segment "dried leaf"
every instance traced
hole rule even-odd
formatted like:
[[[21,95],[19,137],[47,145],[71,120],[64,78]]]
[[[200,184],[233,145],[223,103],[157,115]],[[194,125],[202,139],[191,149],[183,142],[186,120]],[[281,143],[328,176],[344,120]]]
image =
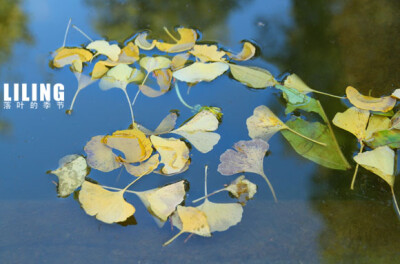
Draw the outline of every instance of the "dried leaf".
[[[354,87],[348,86],[346,89],[346,93],[347,97],[352,104],[357,107],[361,109],[368,110],[386,112],[390,111],[395,105],[396,103],[396,99],[390,96],[383,97],[379,98],[369,97],[371,96],[365,96],[359,93]]]
[[[257,191],[257,185],[246,179],[244,175],[241,175],[230,184],[224,188],[228,191],[235,197],[239,200],[239,202],[243,204],[247,201],[253,198]]]
[[[245,61],[250,59],[255,55],[256,49],[254,45],[252,43],[245,41],[243,45],[243,48],[241,52],[237,54],[227,53],[230,58],[237,61]]]
[[[249,87],[259,89],[263,89],[270,86],[273,86],[278,83],[270,72],[264,69],[256,67],[241,66],[233,64],[229,64],[231,71],[233,77],[238,81],[244,84]]]
[[[113,61],[117,61],[121,52],[121,51],[120,47],[116,44],[114,44],[110,45],[107,41],[103,40],[97,40],[88,44],[86,48],[91,49],[96,51],[96,55],[101,54],[105,55],[106,56]]]
[[[186,67],[176,71],[173,73],[173,77],[181,81],[189,83],[195,83],[203,81],[209,82],[213,80],[227,71],[229,67],[226,63],[218,62],[208,63],[196,62]]]
[[[56,170],[47,172],[54,174],[58,177],[59,181],[57,187],[58,195],[61,197],[66,197],[76,190],[76,189],[82,185],[85,180],[86,175],[90,172],[85,158],[79,155],[68,155],[59,160],[59,166]]]

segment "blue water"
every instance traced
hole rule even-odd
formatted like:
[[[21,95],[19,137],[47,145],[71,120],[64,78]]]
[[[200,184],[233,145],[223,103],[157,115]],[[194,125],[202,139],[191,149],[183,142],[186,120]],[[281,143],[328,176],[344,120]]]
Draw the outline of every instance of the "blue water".
[[[264,180],[258,175],[245,175],[258,185],[258,194],[245,206],[242,223],[225,232],[213,234],[212,238],[192,237],[186,244],[183,237],[164,249],[160,245],[175,234],[167,224],[160,230],[137,198],[127,194],[126,199],[135,205],[137,226],[106,225],[86,215],[72,196],[66,199],[57,198],[53,175],[48,175],[45,171],[57,168],[59,159],[68,154],[84,154],[83,147],[91,137],[127,128],[130,123],[129,109],[122,92],[117,89],[103,92],[96,83],[81,91],[75,104],[73,115],[68,116],[53,103],[50,109],[20,109],[0,110],[0,121],[9,127],[0,134],[1,157],[0,162],[0,263],[201,263],[336,263],[392,263],[400,257],[398,252],[400,228],[399,221],[393,210],[389,190],[383,182],[361,168],[355,192],[348,190],[352,173],[326,169],[298,156],[279,133],[270,140],[270,152],[264,163],[265,171],[273,184],[280,202],[275,204]],[[386,93],[399,84],[395,68],[399,55],[381,56],[397,49],[399,24],[390,15],[400,8],[394,0],[384,5],[375,1],[360,10],[356,8],[360,1],[333,1],[330,5],[311,0],[309,8],[299,1],[205,1],[202,10],[195,10],[196,1],[168,1],[171,8],[164,11],[162,1],[111,1],[109,5],[95,0],[82,1],[30,0],[14,4],[27,17],[26,25],[31,41],[13,40],[11,52],[0,63],[0,83],[63,83],[65,87],[65,107],[69,106],[76,89],[76,80],[69,69],[54,70],[49,67],[50,53],[62,45],[64,31],[69,19],[94,39],[124,36],[120,42],[142,28],[158,32],[164,26],[172,27],[177,25],[192,26],[203,32],[203,40],[217,41],[225,47],[240,51],[240,40],[253,40],[260,48],[260,56],[246,64],[266,68],[276,77],[289,71],[296,72],[317,89],[342,95],[347,84],[358,85],[362,91],[371,90],[377,94]],[[211,153],[203,154],[192,148],[191,154],[192,162],[187,172],[171,177],[152,174],[135,184],[134,190],[145,190],[184,178],[191,183],[188,202],[203,195],[204,165],[209,165],[209,190],[217,189],[236,178],[217,173],[220,155],[237,141],[249,139],[245,122],[257,105],[266,104],[284,120],[284,106],[278,92],[272,89],[253,91],[225,75],[210,83],[201,83],[191,88],[189,94],[185,85],[179,87],[188,104],[212,105],[222,108],[224,116],[218,131],[222,137]],[[183,106],[174,93],[170,92],[158,98],[149,98],[141,95],[133,109],[138,123],[153,129],[171,109],[179,109],[178,125],[191,116],[191,111]],[[119,170],[106,174],[92,169],[90,177],[106,185],[122,187],[133,179],[124,170],[119,177]],[[335,131],[349,161],[357,148],[356,141],[344,131]],[[345,110],[345,105],[338,101],[318,96],[331,119],[336,112]],[[77,46],[88,41],[71,28],[66,45]],[[233,201],[223,193],[211,199],[216,202]],[[372,10],[378,10],[382,16],[372,16],[367,22],[363,21]],[[137,88],[131,84],[127,89],[132,99]],[[374,66],[374,81],[364,68]],[[365,40],[371,31],[375,37],[368,45]],[[375,59],[366,59],[366,54],[377,54]],[[352,36],[342,35],[346,30],[352,32]],[[392,32],[390,40],[383,37]],[[360,45],[358,53],[353,46]],[[354,66],[352,60],[361,64]]]

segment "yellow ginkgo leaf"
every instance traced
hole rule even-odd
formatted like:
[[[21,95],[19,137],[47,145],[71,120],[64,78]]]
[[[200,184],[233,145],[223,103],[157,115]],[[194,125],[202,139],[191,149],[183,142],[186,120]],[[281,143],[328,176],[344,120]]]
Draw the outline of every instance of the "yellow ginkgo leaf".
[[[105,223],[111,224],[117,222],[122,222],[124,221],[135,213],[135,208],[130,204],[126,202],[123,196],[125,189],[117,192],[113,192],[106,190],[100,186],[87,181],[82,184],[82,187],[79,193],[79,202],[81,203],[82,207],[87,214],[92,216],[96,216],[97,219]]]
[[[264,69],[258,67],[254,67],[242,66],[233,64],[229,64],[229,65],[233,78],[249,87],[259,89],[264,89],[269,86],[273,86],[278,84],[273,75],[268,71]]]
[[[188,59],[190,55],[189,53],[182,53],[174,56],[171,61],[171,69],[174,71],[178,70],[184,67],[184,66]]]
[[[81,62],[85,62],[89,61],[93,58],[93,54],[89,51],[85,49],[81,48],[69,48],[63,47],[55,52],[54,58],[53,61],[53,65],[58,68],[64,67],[65,65],[69,65],[73,63],[76,60],[80,60]]]
[[[337,126],[351,133],[356,136],[359,141],[365,140],[366,134],[366,129],[370,115],[369,111],[360,109],[356,107],[350,107],[345,112],[336,114],[332,122]]]
[[[126,130],[120,130],[115,132],[109,136],[105,136],[101,141],[109,147],[116,149],[120,151],[124,154],[124,158],[121,157],[121,161],[129,163],[141,162],[149,158],[153,151],[151,142],[145,135],[144,133],[137,129],[130,129]]]
[[[180,36],[179,40],[174,37],[166,28],[164,28],[167,33],[176,43],[170,43],[158,42],[157,41],[156,46],[160,51],[172,53],[185,51],[190,49],[194,46],[197,39],[197,34],[195,30],[186,28],[178,28],[177,30]]]
[[[86,48],[88,49],[92,49],[96,51],[96,55],[98,54],[102,54],[106,56],[113,61],[117,61],[121,52],[121,51],[120,47],[116,44],[114,44],[110,45],[107,41],[103,40],[97,40],[88,44]]]
[[[221,75],[229,69],[229,65],[225,63],[221,62],[206,63],[200,62],[195,62],[195,63],[174,72],[173,75],[176,79],[189,83],[195,83],[203,81],[209,82]]]
[[[127,172],[134,176],[139,177],[149,174],[155,170],[158,167],[159,163],[159,154],[152,155],[149,159],[138,165],[133,165],[129,163],[125,162],[122,164],[126,167]]]
[[[184,142],[178,139],[172,138],[165,139],[154,135],[151,135],[150,139],[154,146],[161,156],[161,161],[165,166],[161,169],[161,173],[165,175],[169,175],[179,173],[186,169],[188,164],[190,163],[189,156],[189,149]]]
[[[210,111],[206,110],[202,110],[186,123],[182,126],[170,132],[176,134],[180,135],[187,139],[196,149],[203,153],[206,153],[212,150],[213,148],[218,142],[221,136],[217,133],[211,132],[218,129],[219,122],[216,116]]]
[[[105,172],[109,172],[121,166],[121,164],[116,160],[117,156],[113,152],[111,148],[107,146],[102,142],[103,136],[95,136],[85,145],[84,150],[87,154],[87,158],[86,158],[88,165],[92,168]]]
[[[140,60],[140,66],[146,70],[148,72],[152,72],[156,70],[161,69],[169,68],[171,64],[171,62],[168,58],[160,56],[156,56],[158,57],[145,57]]]
[[[144,204],[150,213],[157,217],[161,222],[165,222],[171,214],[175,211],[177,206],[183,202],[186,194],[185,187],[185,181],[181,179],[181,181],[158,188],[142,192],[135,192]]]
[[[172,71],[169,69],[159,69],[161,70],[156,70],[154,71],[154,75],[157,81],[158,87],[159,85],[159,90],[151,88],[150,86],[146,85],[139,85],[139,88],[141,92],[145,95],[149,97],[157,97],[162,95],[166,93],[170,88],[171,83],[172,79]]]
[[[176,235],[172,238],[163,244],[163,246],[166,246],[172,242],[178,237],[182,234],[186,232],[196,234],[201,236],[210,237],[211,235],[210,231],[210,227],[207,221],[207,217],[205,213],[198,209],[193,207],[177,206],[177,215],[178,213],[180,223],[176,225],[182,230]]]
[[[225,58],[222,57],[226,55],[227,54],[223,51],[219,51],[217,46],[215,45],[196,45],[192,48],[194,49],[188,52],[199,59],[200,59],[201,62],[207,62],[211,61],[216,62],[221,61],[225,61]]]
[[[371,115],[370,120],[369,118],[368,126],[366,130],[365,137],[366,140],[370,139],[374,133],[379,131],[389,129],[391,126],[391,121],[388,117],[377,115]]]
[[[393,97],[397,99],[398,100],[400,100],[400,89],[396,89],[391,95]]]
[[[139,60],[139,47],[131,42],[129,42],[122,50],[118,60],[119,62],[128,63],[132,63],[138,60]]]
[[[109,66],[107,62],[105,61],[99,61],[94,65],[91,75],[93,79],[98,79],[102,77],[107,73],[110,68],[106,66]]]
[[[73,72],[75,72],[82,73],[83,68],[83,64],[81,60],[79,59],[75,60],[72,63],[71,68]]]
[[[365,96],[359,93],[354,87],[348,86],[346,89],[346,93],[347,97],[352,104],[358,108],[366,110],[385,112],[392,110],[396,103],[396,99],[390,96],[389,96],[378,98],[367,96]]]
[[[245,61],[251,59],[255,54],[256,50],[255,46],[251,43],[246,41],[247,42],[244,42],[242,51],[236,55],[231,53],[227,53],[228,56],[232,59],[238,61]]]
[[[315,90],[309,87],[299,76],[295,74],[292,74],[287,77],[286,78],[283,85],[288,88],[296,89],[298,91],[303,94],[307,94],[311,92],[317,93],[333,97],[341,99],[345,99],[342,97]]]
[[[136,45],[141,49],[146,50],[150,50],[154,48],[156,44],[156,40],[152,40],[151,44],[147,39],[148,33],[146,32],[141,32],[143,33],[139,33],[137,37],[135,39],[135,45]]]

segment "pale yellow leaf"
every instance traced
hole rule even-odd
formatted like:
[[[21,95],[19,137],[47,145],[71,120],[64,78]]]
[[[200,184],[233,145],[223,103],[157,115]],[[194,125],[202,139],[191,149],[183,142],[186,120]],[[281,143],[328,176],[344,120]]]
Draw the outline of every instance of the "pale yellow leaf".
[[[269,108],[263,105],[260,105],[254,109],[253,115],[249,117],[246,121],[249,137],[253,139],[261,139],[267,142],[275,133],[283,129],[286,129],[287,127]]]
[[[352,104],[358,108],[366,110],[386,112],[392,110],[396,103],[396,99],[390,96],[389,96],[378,98],[367,96],[365,96],[359,93],[354,87],[348,86],[346,89],[346,93],[347,97]]]
[[[278,83],[270,72],[264,69],[256,67],[241,66],[233,64],[229,64],[231,71],[233,77],[238,81],[252,88],[263,89],[269,86],[273,86]]]
[[[369,111],[356,108],[357,107],[350,107],[345,112],[336,114],[332,122],[337,126],[351,133],[356,136],[359,141],[364,140],[366,136],[366,129],[370,115]]]
[[[218,62],[209,63],[195,62],[195,63],[174,72],[173,75],[176,79],[189,83],[195,83],[203,81],[207,81],[209,82],[213,80],[227,71],[229,67],[226,63]]]
[[[95,54],[102,54],[106,56],[113,61],[117,61],[121,52],[121,51],[120,47],[116,44],[114,44],[110,45],[107,41],[103,40],[97,40],[88,44],[86,48],[95,50],[97,53]]]

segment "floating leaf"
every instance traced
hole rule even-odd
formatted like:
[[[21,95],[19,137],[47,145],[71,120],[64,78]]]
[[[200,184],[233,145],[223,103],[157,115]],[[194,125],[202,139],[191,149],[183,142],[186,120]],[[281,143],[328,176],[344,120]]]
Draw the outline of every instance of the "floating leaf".
[[[161,161],[165,166],[161,169],[161,173],[168,175],[179,173],[185,170],[190,162],[189,157],[189,150],[185,143],[182,141],[174,138],[170,138],[166,139],[153,135],[150,138],[154,146],[161,156]]]
[[[350,166],[343,155],[339,148],[338,148],[336,140],[332,138],[329,127],[318,122],[309,122],[297,117],[296,119],[286,122],[287,126],[303,135],[307,136],[326,144],[326,147],[313,143],[289,131],[281,131],[283,136],[287,139],[297,153],[306,158],[316,163],[329,168],[341,170],[345,170],[350,168]]]
[[[78,72],[74,72],[74,74],[76,78],[78,83],[78,87],[75,93],[69,109],[69,110],[65,113],[70,114],[72,113],[74,104],[77,97],[80,91],[96,81],[97,80],[94,80],[88,76],[82,73]]]
[[[95,56],[99,54],[102,54],[106,56],[113,61],[117,61],[121,52],[121,51],[120,47],[116,44],[114,44],[110,45],[107,41],[103,40],[97,40],[88,44],[86,48],[89,49],[95,50],[96,52]]]
[[[122,130],[116,131],[110,136],[105,136],[101,141],[109,147],[116,149],[120,151],[124,154],[124,158],[119,158],[124,162],[130,163],[141,162],[149,158],[153,151],[151,142],[145,135],[144,133],[137,129],[130,129],[126,130]]]
[[[390,111],[395,105],[396,103],[396,99],[390,96],[382,97],[383,98],[378,98],[367,96],[365,96],[359,93],[354,87],[348,86],[346,89],[346,93],[347,97],[352,104],[357,107],[361,109],[368,110],[386,112]]]
[[[88,215],[95,216],[99,220],[105,223],[111,224],[117,222],[122,222],[135,213],[135,208],[131,204],[126,202],[123,195],[126,189],[117,192],[113,192],[106,190],[100,186],[86,181],[82,185],[82,187],[79,193],[79,202],[81,203],[82,207]]]
[[[384,130],[376,132],[372,134],[371,138],[364,142],[368,145],[368,146],[372,148],[376,148],[382,146],[388,146],[395,149],[400,148],[400,130],[396,129],[387,129],[389,130]]]
[[[224,61],[226,60],[222,57],[226,55],[227,54],[223,51],[219,51],[217,46],[215,45],[196,45],[192,48],[194,49],[188,52],[199,59],[200,59],[201,62],[207,62],[211,61],[213,62]]]
[[[186,67],[176,71],[173,73],[173,77],[181,81],[189,83],[195,83],[203,81],[209,82],[213,80],[227,71],[229,67],[226,63],[218,62],[208,63],[196,62]]]
[[[214,146],[219,142],[220,134],[211,132],[218,129],[218,120],[212,112],[207,110],[203,110],[198,113],[191,119],[186,123],[177,129],[170,132],[172,133],[180,135],[185,138],[198,150],[203,153],[206,153],[212,150]]]
[[[310,93],[311,92],[317,93],[333,97],[341,99],[343,99],[344,98],[334,95],[333,95],[316,90],[315,90],[311,88],[306,84],[304,82],[299,76],[295,74],[291,74],[285,79],[284,84],[285,87],[295,89],[301,93],[306,94]]]
[[[220,163],[218,167],[218,171],[223,175],[232,175],[245,172],[255,173],[263,177],[267,183],[271,191],[275,201],[277,201],[276,195],[274,190],[269,180],[264,172],[263,165],[264,157],[269,147],[268,143],[262,140],[258,139],[247,141],[240,141],[234,144],[234,149],[236,150],[229,149],[223,153],[220,157]]]
[[[397,111],[393,116],[390,121],[391,122],[391,126],[389,127],[396,129],[400,129],[400,111]]]
[[[148,33],[146,32],[141,32],[143,33],[139,33],[137,37],[135,39],[135,44],[141,49],[146,50],[150,50],[154,48],[156,44],[156,40],[152,40],[151,44],[147,39]]]
[[[94,66],[91,75],[93,80],[94,79],[98,79],[102,77],[107,73],[110,68],[108,66],[110,65],[105,61],[98,61]]]
[[[185,207],[179,205],[177,208],[177,213],[179,217],[180,222],[179,226],[180,232],[172,238],[163,244],[163,246],[167,246],[182,234],[186,232],[196,234],[201,236],[210,237],[211,235],[210,231],[210,227],[207,221],[207,217],[205,213],[198,209],[193,207]]]
[[[396,89],[391,95],[393,97],[397,99],[398,100],[400,100],[400,89]]]
[[[165,222],[170,215],[175,211],[177,206],[183,202],[186,194],[185,187],[185,181],[181,179],[181,181],[158,188],[142,192],[134,192],[141,200],[146,207],[149,212],[163,222]]]
[[[128,172],[129,173],[134,176],[139,177],[146,175],[152,172],[158,167],[159,163],[159,154],[156,154],[152,156],[147,160],[143,162],[139,165],[133,165],[125,162],[123,164]]]
[[[141,125],[138,125],[138,129],[140,130],[147,135],[158,135],[165,134],[170,132],[174,129],[178,115],[176,113],[172,112],[171,112],[163,119],[157,128],[153,131],[150,130],[146,128]]]
[[[391,127],[391,123],[390,119],[384,116],[375,115],[371,115],[371,116],[369,120],[365,138],[367,140],[371,138],[374,133],[380,131],[388,129]]]
[[[145,57],[140,60],[140,66],[146,70],[148,72],[152,72],[159,69],[169,68],[171,64],[171,61],[167,58],[160,56],[156,56],[158,57]]]
[[[113,153],[112,149],[103,143],[102,140],[104,136],[95,136],[85,145],[84,150],[87,155],[87,162],[90,167],[104,172],[109,172],[120,167],[122,165],[116,160],[117,156]]]
[[[366,137],[366,130],[370,114],[369,111],[356,108],[357,107],[351,107],[344,112],[336,114],[333,120],[333,124],[355,135],[360,142]]]
[[[171,61],[171,69],[174,71],[178,70],[184,67],[184,66],[188,59],[190,55],[189,53],[182,53],[174,56]]]
[[[241,52],[237,54],[236,55],[228,52],[227,55],[232,59],[238,61],[245,61],[250,59],[255,55],[256,49],[254,45],[252,43],[245,41],[243,45],[243,48]]]
[[[146,85],[139,85],[139,88],[141,92],[145,95],[149,97],[157,97],[162,95],[166,93],[170,88],[171,83],[172,79],[172,71],[169,69],[162,69],[160,70],[156,70],[155,69],[154,74],[157,80],[157,84],[159,85],[160,89],[161,90],[156,90]]]
[[[263,89],[270,86],[273,86],[278,83],[270,72],[264,69],[256,67],[241,66],[233,64],[229,64],[230,69],[233,77],[238,81],[252,88]]]
[[[319,142],[300,134],[296,131],[292,130],[281,121],[268,107],[262,105],[254,108],[254,114],[247,119],[246,122],[249,133],[250,138],[255,139],[261,139],[267,142],[275,133],[281,130],[286,129],[304,138],[313,142],[322,145],[326,144]]]
[[[182,28],[178,28],[177,30],[180,36],[179,40],[172,36],[172,34],[165,28],[164,28],[169,36],[177,43],[168,43],[158,42],[157,41],[156,46],[160,51],[167,52],[171,53],[180,52],[191,49],[194,46],[197,39],[197,35],[196,31],[192,29]]]
[[[85,49],[81,48],[69,48],[63,47],[55,52],[54,58],[53,61],[53,65],[58,68],[64,67],[65,65],[69,65],[73,63],[73,61],[78,60],[82,61],[80,62],[85,62],[89,61],[93,58],[93,54],[89,51]]]
[[[66,197],[76,190],[76,189],[82,185],[85,180],[86,175],[90,172],[85,158],[79,155],[68,155],[59,160],[59,167],[55,170],[47,172],[54,174],[58,177],[59,181],[57,187],[58,195],[61,197]]]
[[[130,64],[135,62],[139,60],[139,47],[131,42],[130,42],[121,50],[121,54],[119,55],[118,62],[121,63],[125,63]]]
[[[243,204],[247,201],[253,198],[257,191],[257,185],[246,179],[244,175],[241,175],[230,184],[224,188],[228,191],[235,197],[239,200],[239,202]]]

